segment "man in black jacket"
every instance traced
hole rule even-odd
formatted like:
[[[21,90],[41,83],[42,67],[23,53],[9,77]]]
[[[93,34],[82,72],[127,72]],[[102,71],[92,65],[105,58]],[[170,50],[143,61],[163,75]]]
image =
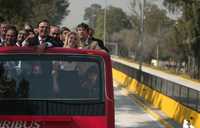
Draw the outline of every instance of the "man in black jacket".
[[[76,30],[79,35],[81,42],[81,47],[85,48],[86,49],[100,50],[104,50],[104,51],[108,52],[108,49],[104,46],[103,41],[100,40],[93,37],[93,33],[90,34],[90,29],[88,25],[84,23],[79,24],[76,28]]]
[[[39,22],[38,25],[38,35],[34,36],[36,37],[31,38],[27,38],[22,44],[24,46],[34,46],[45,47],[43,48],[48,47],[61,47],[60,44],[51,37],[49,35],[50,25],[48,21],[47,20],[43,20]]]
[[[58,46],[62,47],[63,45],[63,43],[60,39],[61,31],[60,33],[60,28],[57,26],[52,26],[51,25],[50,30],[49,36],[53,38],[57,43]]]
[[[0,46],[3,46],[3,43],[5,40],[6,33],[9,27],[9,26],[6,22],[2,22],[1,24],[0,22]]]
[[[88,37],[89,42],[90,41],[94,41],[98,42],[99,47],[109,53],[109,51],[105,46],[102,40],[98,39],[93,36],[94,34],[94,30],[91,28],[89,28]]]

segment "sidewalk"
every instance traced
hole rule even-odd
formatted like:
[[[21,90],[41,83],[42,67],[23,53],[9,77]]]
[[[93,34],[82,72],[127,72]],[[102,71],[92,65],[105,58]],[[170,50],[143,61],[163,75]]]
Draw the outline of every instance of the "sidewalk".
[[[153,107],[152,105],[148,103],[141,97],[137,96],[137,95],[132,93],[130,94],[126,89],[121,87],[116,83],[115,82],[115,87],[124,91],[124,95],[129,96],[131,99],[132,100],[137,103],[137,105],[147,113],[150,115],[156,120],[160,123],[166,128],[182,128],[182,126],[176,122],[165,115],[162,111],[157,108]]]

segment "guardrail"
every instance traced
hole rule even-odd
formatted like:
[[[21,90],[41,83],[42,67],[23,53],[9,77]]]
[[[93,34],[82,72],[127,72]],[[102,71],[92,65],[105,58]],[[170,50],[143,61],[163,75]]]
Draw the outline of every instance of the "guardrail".
[[[165,95],[170,97],[180,103],[198,112],[200,112],[200,91],[185,86],[169,80],[167,80],[161,77],[145,72],[144,71],[140,72],[139,69],[128,66],[117,62],[113,61],[113,67],[118,70],[122,71],[129,76],[132,77],[137,80],[141,80],[140,82],[153,89]]]

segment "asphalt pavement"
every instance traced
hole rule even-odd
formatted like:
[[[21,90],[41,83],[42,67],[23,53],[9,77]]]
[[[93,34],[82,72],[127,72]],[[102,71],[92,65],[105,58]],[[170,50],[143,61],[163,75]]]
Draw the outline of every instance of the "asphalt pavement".
[[[163,128],[165,127],[161,124],[149,114],[145,112],[143,108],[141,108],[141,106],[131,98],[132,97],[127,96],[126,91],[125,89],[121,89],[115,86],[114,86],[115,104],[115,124],[116,128]]]

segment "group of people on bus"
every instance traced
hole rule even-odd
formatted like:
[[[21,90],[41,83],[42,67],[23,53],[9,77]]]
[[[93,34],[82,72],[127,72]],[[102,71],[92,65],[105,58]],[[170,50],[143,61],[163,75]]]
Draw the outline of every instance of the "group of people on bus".
[[[98,82],[99,73],[97,65],[93,63],[84,63],[73,61],[74,62],[64,61],[55,61],[44,63],[39,62],[29,63],[21,61],[20,63],[16,62],[11,65],[12,62],[5,62],[1,63],[0,70],[0,97],[14,97],[18,91],[18,96],[26,98],[29,94],[30,84],[32,78],[37,84],[43,82],[41,81],[46,81],[47,83],[42,85],[52,85],[51,87],[54,93],[59,96],[64,97],[66,96],[66,84],[73,84],[73,88],[77,90],[82,89],[82,92],[86,92],[87,97],[96,97],[99,95]],[[31,26],[26,24],[22,30],[17,31],[16,27],[3,23],[0,24],[0,47],[5,47],[14,46],[21,47],[36,46],[40,48],[58,47],[84,49],[99,50],[103,51],[108,52],[108,50],[104,45],[102,41],[93,37],[94,30],[84,23],[77,25],[75,32],[71,31],[66,27],[51,26],[47,20],[43,20],[38,23],[37,29],[33,29]],[[14,67],[18,67],[16,66],[19,65],[20,69],[23,74],[23,78],[22,78],[18,88],[16,86],[18,78],[13,77],[9,79],[7,78],[8,74],[13,74],[15,71]],[[40,88],[36,88],[36,93],[45,89]],[[77,89],[78,88],[74,85],[78,85],[81,84],[81,88]],[[71,97],[75,96],[73,91]],[[46,69],[45,73],[41,70],[45,70]],[[48,79],[52,77],[52,80]],[[51,77],[48,76],[50,73]],[[27,76],[30,76],[29,79]],[[68,83],[65,82],[68,80]]]
[[[87,25],[88,24],[82,23],[78,24],[75,31],[71,31],[69,28],[65,27],[60,28],[59,26],[54,25],[50,25],[50,24],[47,20],[43,20],[38,23],[38,24],[36,28],[34,28],[30,25],[29,24],[25,24],[24,28],[21,30],[17,31],[16,27],[12,25],[10,25],[4,22],[0,23],[0,47],[15,46],[21,47],[28,46],[37,46],[46,48],[49,47],[57,47],[72,48],[87,49],[100,50],[108,52],[108,50],[104,45],[103,41],[99,39],[93,37],[94,31],[94,30]]]

